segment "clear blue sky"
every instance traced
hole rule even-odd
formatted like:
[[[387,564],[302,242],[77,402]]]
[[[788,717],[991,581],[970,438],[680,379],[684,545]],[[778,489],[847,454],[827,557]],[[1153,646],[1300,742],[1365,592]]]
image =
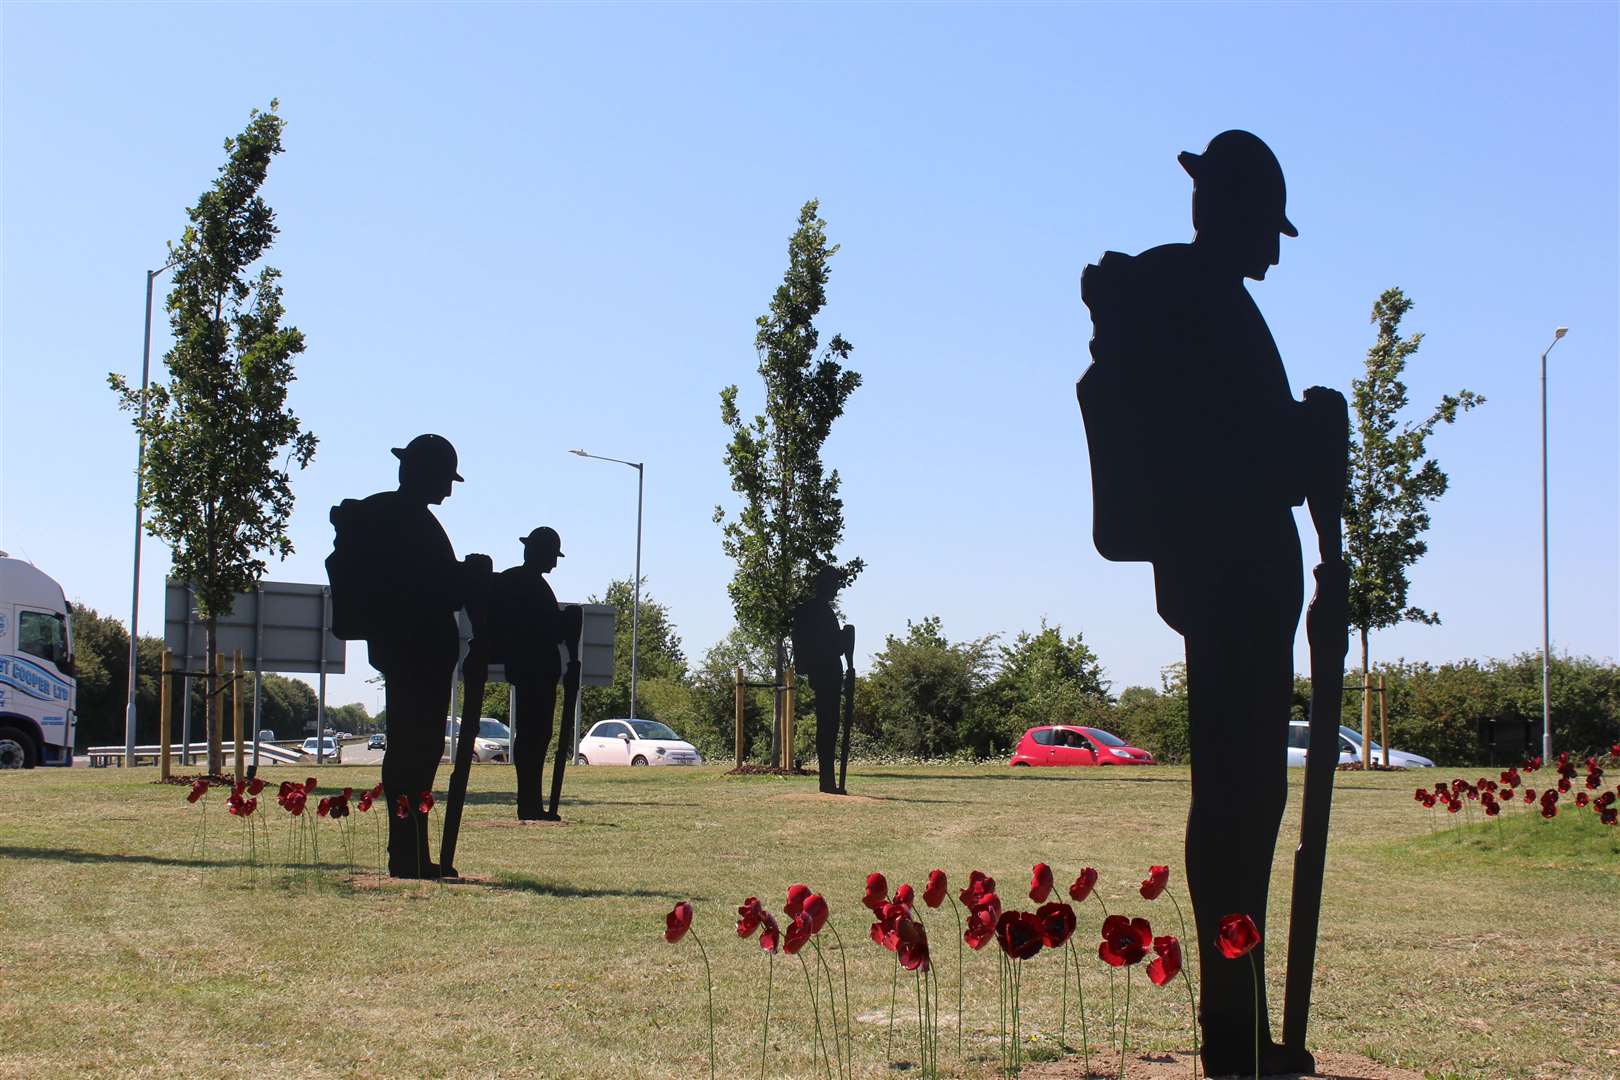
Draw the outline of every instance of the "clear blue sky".
[[[644,570],[696,659],[732,622],[713,505],[730,501],[716,392],[733,381],[757,404],[753,326],[780,277],[797,206],[817,196],[839,252],[821,328],[850,338],[864,383],[825,449],[845,478],[847,546],[870,566],[846,600],[865,653],[929,613],[956,639],[1059,622],[1096,648],[1116,688],[1154,681],[1181,643],[1154,615],[1148,567],[1104,563],[1091,548],[1088,465],[1072,385],[1089,358],[1078,274],[1107,248],[1131,252],[1190,236],[1189,185],[1174,156],[1233,126],[1267,138],[1285,166],[1297,238],[1255,293],[1298,390],[1314,382],[1347,388],[1372,337],[1367,312],[1381,289],[1398,284],[1417,302],[1407,326],[1428,335],[1409,377],[1418,407],[1464,385],[1490,401],[1431,443],[1451,477],[1410,597],[1445,620],[1377,634],[1374,658],[1498,656],[1540,647],[1538,355],[1559,323],[1573,328],[1552,356],[1554,648],[1617,656],[1618,366],[1616,5],[744,6],[6,5],[3,17],[3,446],[0,547],[32,558],[87,604],[127,619],[134,437],[104,383],[109,369],[138,377],[144,271],[157,265],[251,109],[278,97],[289,128],[265,192],[278,213],[288,316],[308,337],[291,403],[322,443],[311,469],[296,476],[295,555],[271,577],[322,581],[332,503],[393,485],[392,447],[427,429],[452,438],[468,480],[440,510],[456,548],[517,562],[519,534],[549,522],[566,540],[557,593],[579,599],[632,570],[635,486],[631,470],[567,456],[570,447],[648,462]],[[157,629],[166,551],[149,542],[141,625]],[[358,648],[331,698],[378,705]]]

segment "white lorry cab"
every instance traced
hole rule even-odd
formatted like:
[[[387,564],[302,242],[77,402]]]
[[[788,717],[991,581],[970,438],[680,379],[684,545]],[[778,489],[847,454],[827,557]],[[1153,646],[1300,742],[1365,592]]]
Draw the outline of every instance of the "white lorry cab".
[[[56,581],[27,561],[11,558],[0,552],[0,768],[31,768],[37,765],[68,766],[72,765],[76,694],[72,649],[71,618],[63,589]]]

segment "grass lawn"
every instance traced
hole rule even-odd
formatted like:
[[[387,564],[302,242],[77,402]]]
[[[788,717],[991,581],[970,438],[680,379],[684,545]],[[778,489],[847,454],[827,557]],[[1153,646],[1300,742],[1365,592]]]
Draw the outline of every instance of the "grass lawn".
[[[866,938],[870,918],[858,902],[869,870],[921,887],[930,868],[945,868],[956,890],[974,867],[995,875],[1009,907],[1023,901],[1032,863],[1050,862],[1063,888],[1083,864],[1097,867],[1110,909],[1151,918],[1158,933],[1177,929],[1168,898],[1145,904],[1135,892],[1150,863],[1168,863],[1185,904],[1179,849],[1189,788],[1185,769],[853,768],[850,800],[821,799],[811,779],[726,778],[717,770],[583,768],[570,772],[565,825],[516,826],[509,767],[475,767],[458,866],[487,885],[349,882],[335,824],[320,821],[323,870],[244,869],[241,824],[225,815],[222,790],[209,795],[207,858],[193,854],[197,816],[179,787],[153,785],[154,769],[0,773],[0,1076],[383,1076],[702,1077],[708,1073],[702,966],[692,942],[663,943],[663,914],[688,898],[714,969],[720,1076],[758,1076],[766,956],[734,935],[735,906],[752,894],[779,912],[787,885],[801,880],[827,895],[849,953],[857,1076],[884,1076],[892,957]],[[1588,814],[1544,823],[1521,804],[1501,826],[1432,817],[1410,798],[1415,782],[1452,776],[1339,774],[1313,1015],[1313,1044],[1362,1053],[1384,1063],[1464,1077],[1612,1077],[1620,1074],[1620,835]],[[949,910],[919,908],[928,922],[939,979],[945,1073],[986,1078],[997,1067],[995,946],[967,957],[966,1063],[955,1058],[955,925]],[[797,958],[777,958],[767,1076],[811,1076],[811,1015]],[[1189,1046],[1185,987],[1153,988],[1137,971],[1131,1017],[1133,1048]],[[1044,953],[1025,967],[1022,1014],[1034,1059],[1056,1053],[1059,962]],[[1101,909],[1085,904],[1078,932],[1094,1046],[1106,1046],[1107,974],[1094,954]],[[1285,839],[1272,886],[1271,1006],[1279,1018],[1292,840]],[[317,771],[323,793],[375,783],[375,768],[329,766]],[[902,980],[895,1058],[915,1060],[915,1008]],[[354,817],[362,860],[372,860],[376,812]],[[288,819],[266,791],[277,848],[284,846]],[[1283,835],[1297,835],[1299,769]],[[308,770],[268,769],[271,786]],[[1070,997],[1068,1039],[1078,1044],[1078,1020]]]

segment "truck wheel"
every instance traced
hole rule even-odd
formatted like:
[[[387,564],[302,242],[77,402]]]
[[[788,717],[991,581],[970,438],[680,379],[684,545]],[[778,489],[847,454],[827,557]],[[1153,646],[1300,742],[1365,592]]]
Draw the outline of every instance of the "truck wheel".
[[[32,739],[26,734],[15,727],[0,725],[0,768],[10,768],[33,769],[37,763],[37,752]]]

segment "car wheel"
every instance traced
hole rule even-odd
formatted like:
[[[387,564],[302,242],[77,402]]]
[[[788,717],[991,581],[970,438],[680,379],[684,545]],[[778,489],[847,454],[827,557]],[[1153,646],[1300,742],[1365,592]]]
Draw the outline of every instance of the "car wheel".
[[[10,768],[33,769],[38,761],[33,741],[29,736],[14,727],[0,725],[0,768]]]
[[[1030,763],[1026,761],[1017,761],[1012,763],[1012,767],[1029,767]]]
[[[631,764],[633,766],[648,766],[648,761],[644,756],[638,755],[632,759]]]
[[[589,765],[588,759],[582,754],[578,754],[575,763],[578,766],[585,766]]]

